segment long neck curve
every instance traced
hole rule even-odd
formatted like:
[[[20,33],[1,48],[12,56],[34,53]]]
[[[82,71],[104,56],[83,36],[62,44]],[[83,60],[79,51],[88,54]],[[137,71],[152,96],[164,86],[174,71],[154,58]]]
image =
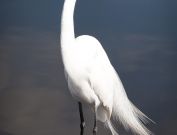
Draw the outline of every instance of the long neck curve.
[[[64,46],[68,46],[72,44],[75,39],[74,26],[74,12],[76,1],[77,0],[65,0],[64,3],[62,14],[61,23],[61,33],[60,37],[61,43],[61,48],[62,50],[66,47]]]

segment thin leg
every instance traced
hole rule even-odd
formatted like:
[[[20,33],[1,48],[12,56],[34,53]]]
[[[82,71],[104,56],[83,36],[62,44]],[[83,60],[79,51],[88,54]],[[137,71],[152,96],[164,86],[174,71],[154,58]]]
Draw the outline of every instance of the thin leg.
[[[96,114],[96,110],[94,113],[94,122],[93,135],[96,135],[97,133],[97,123]]]
[[[83,115],[82,105],[81,102],[78,102],[79,106],[79,110],[80,118],[80,126],[81,132],[80,130],[80,135],[83,135],[84,133],[85,123]]]

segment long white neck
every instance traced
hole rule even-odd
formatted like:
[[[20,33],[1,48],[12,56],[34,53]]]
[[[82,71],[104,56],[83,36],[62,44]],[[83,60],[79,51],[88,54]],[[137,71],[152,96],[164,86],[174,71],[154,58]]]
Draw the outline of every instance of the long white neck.
[[[72,45],[73,41],[75,40],[74,25],[74,20],[73,15],[74,17],[74,11],[76,0],[65,0],[62,13],[61,24],[61,36],[60,34],[61,38],[60,36],[61,44],[61,50],[64,51],[67,47],[68,46]],[[62,53],[64,53],[63,51]]]

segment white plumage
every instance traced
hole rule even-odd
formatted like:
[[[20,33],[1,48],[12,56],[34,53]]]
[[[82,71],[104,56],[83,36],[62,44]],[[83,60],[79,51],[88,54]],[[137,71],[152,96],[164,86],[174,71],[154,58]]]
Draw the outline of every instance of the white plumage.
[[[90,104],[95,111],[97,120],[101,121],[107,125],[111,131],[113,135],[118,135],[111,123],[110,118],[112,117],[121,122],[125,128],[125,129],[129,129],[136,133],[140,135],[147,135],[151,134],[149,130],[143,125],[142,121],[148,120],[148,118],[131,103],[128,98],[121,81],[118,76],[115,70],[111,64],[106,53],[97,39],[91,36],[85,35],[80,36],[75,39],[74,31],[74,27],[73,16],[75,4],[76,0],[65,0],[62,16],[61,29],[61,49],[66,78],[67,80],[69,89],[73,97],[79,102],[84,102]]]

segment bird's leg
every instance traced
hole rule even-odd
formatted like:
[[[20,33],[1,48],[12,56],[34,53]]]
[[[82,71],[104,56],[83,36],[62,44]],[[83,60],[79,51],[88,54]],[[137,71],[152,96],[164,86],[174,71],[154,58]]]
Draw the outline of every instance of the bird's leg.
[[[94,122],[93,135],[96,135],[97,133],[97,123],[96,114],[96,110],[95,108],[94,117]]]
[[[81,102],[78,102],[79,106],[79,110],[80,118],[80,126],[81,132],[80,130],[80,135],[83,135],[85,126],[85,123],[83,113],[82,106]]]

